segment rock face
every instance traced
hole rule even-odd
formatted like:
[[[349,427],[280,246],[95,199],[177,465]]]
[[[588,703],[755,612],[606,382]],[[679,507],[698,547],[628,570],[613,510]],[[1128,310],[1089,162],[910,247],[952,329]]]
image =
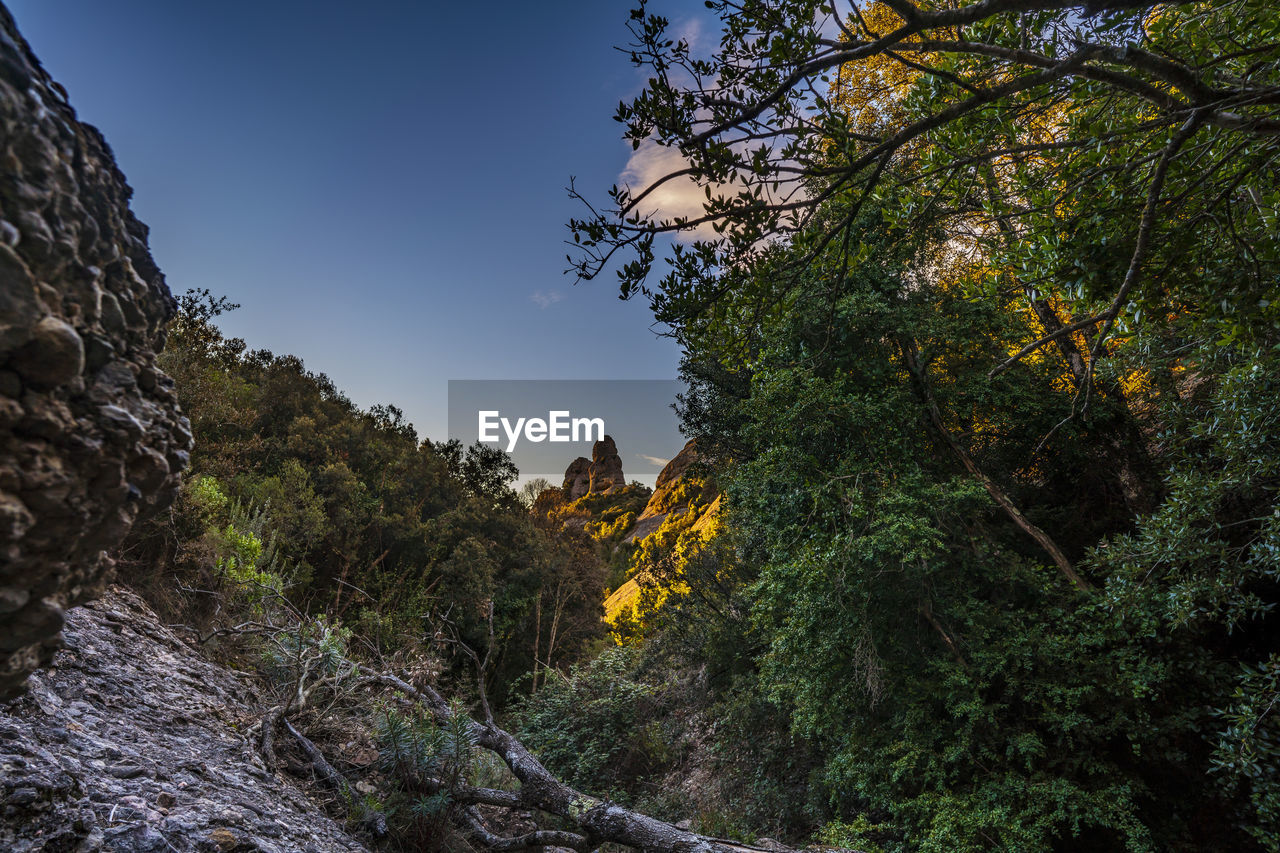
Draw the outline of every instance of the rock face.
[[[0,848],[9,851],[263,851],[267,853],[362,851],[366,848],[343,832],[305,794],[265,770],[254,746],[241,732],[258,719],[259,709],[252,687],[241,677],[204,661],[159,623],[154,613],[132,592],[112,586],[101,599],[67,614],[67,648],[56,655],[52,667],[32,675],[27,696],[0,707]]]
[[[564,482],[562,487],[568,500],[576,500],[588,494],[603,493],[626,485],[622,464],[616,445],[611,436],[606,435],[593,445],[592,458],[579,457],[572,462],[566,470]]]
[[[667,463],[657,477],[655,484],[655,495],[661,490],[674,483],[681,478],[687,469],[697,460],[698,456],[694,439],[690,439],[677,455]]]
[[[47,660],[58,645],[66,608],[96,595],[111,564],[103,552],[116,546],[139,516],[167,504],[175,495],[191,443],[189,426],[179,413],[171,382],[154,363],[175,304],[147,247],[147,230],[128,209],[131,192],[99,132],[77,120],[60,87],[49,78],[18,33],[9,12],[0,5],[0,300],[0,700],[18,694],[27,674]]]
[[[588,490],[592,493],[600,493],[625,486],[626,484],[621,461],[615,442],[610,436],[606,435],[593,445],[592,459],[589,471],[590,485]]]
[[[666,518],[673,512],[682,512],[687,508],[687,504],[678,502],[673,493],[688,468],[696,461],[698,456],[694,440],[691,439],[673,459],[667,463],[657,477],[654,490],[642,514],[637,518],[636,523],[624,541],[630,543],[643,539],[658,529]]]
[[[590,491],[590,474],[591,460],[584,457],[577,457],[566,470],[563,486],[567,498],[572,501],[582,497]]]

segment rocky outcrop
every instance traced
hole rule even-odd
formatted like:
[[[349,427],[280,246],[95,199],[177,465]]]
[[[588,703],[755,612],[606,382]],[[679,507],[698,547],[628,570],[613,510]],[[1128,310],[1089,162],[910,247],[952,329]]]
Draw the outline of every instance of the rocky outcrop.
[[[603,493],[615,488],[620,488],[626,485],[622,464],[616,445],[611,436],[607,435],[593,445],[592,460],[589,471],[591,493]]]
[[[695,439],[690,439],[677,455],[667,463],[657,477],[655,484],[655,498],[661,490],[672,485],[683,476],[685,472],[698,458]]]
[[[698,456],[695,445],[695,441],[691,438],[677,455],[667,463],[657,477],[654,491],[641,515],[637,518],[636,523],[624,541],[630,543],[641,540],[657,530],[666,518],[673,513],[683,512],[688,506],[687,500],[680,500],[676,494],[676,487],[681,481],[685,473],[697,460]]]
[[[188,424],[180,415],[171,382],[154,363],[175,304],[147,247],[147,230],[128,209],[131,192],[98,131],[78,121],[61,88],[48,77],[18,33],[9,12],[0,5],[0,304],[0,700],[17,694],[27,674],[48,659],[58,644],[66,608],[96,595],[112,562],[103,553],[117,545],[139,516],[166,504],[175,495],[191,442]]]
[[[590,474],[591,460],[584,457],[579,457],[571,462],[565,473],[563,488],[566,498],[571,501],[576,500],[586,495],[590,490]]]
[[[597,494],[624,487],[626,483],[621,460],[615,443],[611,436],[606,435],[593,445],[592,458],[579,457],[572,462],[566,470],[562,488],[567,499],[571,501],[576,500],[588,494]]]
[[[164,627],[140,598],[121,587],[111,587],[101,599],[67,614],[67,648],[57,654],[52,666],[33,675],[26,696],[0,707],[0,848],[9,851],[262,851],[266,853],[361,851],[366,848],[339,829],[305,794],[264,768],[254,743],[242,733],[260,717],[260,702],[246,679],[205,661]]]

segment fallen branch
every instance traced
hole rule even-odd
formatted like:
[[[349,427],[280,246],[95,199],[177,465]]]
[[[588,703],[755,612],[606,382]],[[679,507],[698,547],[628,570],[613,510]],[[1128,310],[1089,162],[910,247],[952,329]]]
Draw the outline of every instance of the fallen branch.
[[[520,836],[508,837],[499,836],[487,830],[477,809],[473,805],[462,809],[460,813],[466,831],[485,848],[502,853],[508,853],[551,846],[568,848],[585,853],[591,849],[589,842],[585,837],[570,832],[549,830],[537,830]]]
[[[312,769],[320,780],[346,798],[350,800],[352,789],[346,778],[329,763],[319,748],[308,738],[296,729],[288,719],[283,719],[283,726],[295,740],[307,758]],[[388,830],[386,816],[380,811],[370,809],[365,812],[361,822],[377,837],[385,836]]]
[[[592,850],[606,841],[645,851],[672,851],[676,853],[739,853],[743,851],[762,851],[766,848],[700,835],[613,803],[581,793],[553,776],[519,740],[495,724],[468,720],[476,745],[498,755],[522,785],[518,792],[504,792],[465,788],[454,791],[455,800],[464,804],[468,799],[505,807],[540,811],[569,821],[578,831],[563,834],[584,839],[583,845],[545,841],[579,850]],[[381,684],[393,689],[422,706],[440,726],[454,721],[455,713],[446,700],[430,685],[417,687],[392,674],[372,672],[353,664],[354,670],[362,675],[361,684]],[[513,851],[535,846],[538,838],[550,839],[550,835],[533,834],[510,839],[477,832],[464,808],[460,818],[478,841],[495,850]]]
[[[284,706],[276,706],[269,710],[258,724],[261,729],[259,744],[259,751],[268,770],[273,773],[278,769],[279,764],[274,747],[274,732],[284,711]]]
[[[344,777],[330,764],[316,745],[309,739],[295,728],[289,720],[283,719],[283,726],[299,745],[319,779],[330,787],[339,792],[345,794],[349,792],[350,786]]]

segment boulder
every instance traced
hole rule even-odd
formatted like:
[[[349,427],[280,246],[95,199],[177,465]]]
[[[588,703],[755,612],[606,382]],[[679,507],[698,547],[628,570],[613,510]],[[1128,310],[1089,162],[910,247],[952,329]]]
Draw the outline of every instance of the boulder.
[[[576,500],[588,494],[604,493],[626,485],[622,464],[615,442],[608,434],[593,445],[592,458],[578,457],[567,467],[562,488],[567,500]]]
[[[107,556],[139,517],[167,505],[176,493],[191,441],[189,426],[178,409],[172,381],[155,366],[175,303],[147,247],[147,229],[129,210],[130,189],[99,132],[78,121],[63,92],[38,63],[7,10],[0,6],[0,315],[0,700],[19,694],[30,671],[46,662],[59,644],[65,609],[97,595],[113,562]]]

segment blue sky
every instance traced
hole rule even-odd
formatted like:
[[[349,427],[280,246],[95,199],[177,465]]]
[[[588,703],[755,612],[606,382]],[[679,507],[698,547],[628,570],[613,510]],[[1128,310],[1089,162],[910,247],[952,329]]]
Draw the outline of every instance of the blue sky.
[[[310,369],[326,373],[359,404],[396,403],[429,438],[445,437],[447,380],[477,378],[674,379],[679,354],[673,343],[656,335],[644,302],[620,303],[611,277],[575,287],[563,271],[567,218],[581,212],[563,191],[571,175],[598,200],[628,167],[631,152],[612,116],[618,102],[638,92],[644,79],[613,46],[626,43],[627,0],[555,0],[546,3],[332,2],[328,0],[197,3],[162,0],[6,0],[24,34],[84,120],[102,129],[135,191],[134,210],[152,228],[151,247],[174,292],[203,287],[243,305],[221,324],[254,347],[302,356]],[[702,3],[672,3],[698,15]],[[687,30],[698,22],[670,15]]]

